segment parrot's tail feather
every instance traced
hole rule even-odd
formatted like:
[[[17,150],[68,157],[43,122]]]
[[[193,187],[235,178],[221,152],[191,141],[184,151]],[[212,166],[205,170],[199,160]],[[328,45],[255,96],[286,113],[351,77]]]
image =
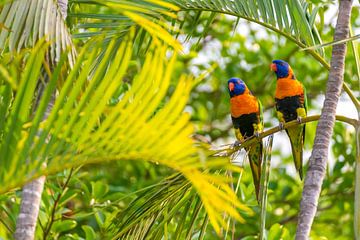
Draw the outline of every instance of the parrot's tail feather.
[[[303,165],[302,167],[303,159],[303,152],[302,148],[297,147],[293,145],[292,148],[292,149],[293,154],[294,162],[295,167],[299,174],[300,179],[303,180],[303,170],[302,172]]]
[[[296,127],[289,128],[287,129],[287,133],[289,137],[291,145],[292,151],[295,167],[299,174],[301,181],[303,178],[302,166],[303,164],[303,127],[299,127],[295,126]]]
[[[254,185],[255,187],[256,197],[259,203],[260,182],[261,174],[261,170],[263,146],[262,142],[258,143],[253,145],[246,149],[247,152],[248,150],[248,156],[253,178]]]

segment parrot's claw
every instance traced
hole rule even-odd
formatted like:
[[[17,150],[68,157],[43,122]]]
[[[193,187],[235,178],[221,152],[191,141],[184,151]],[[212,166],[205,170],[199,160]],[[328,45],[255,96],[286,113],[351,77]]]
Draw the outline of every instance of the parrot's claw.
[[[281,122],[279,124],[279,128],[280,130],[284,130],[285,129],[284,124],[285,123]]]
[[[256,132],[258,131],[254,132],[254,136],[258,139],[260,138],[260,132]]]
[[[302,122],[302,118],[301,117],[297,117],[297,121],[300,125]]]
[[[233,147],[239,147],[242,143],[242,142],[237,140],[233,143]]]

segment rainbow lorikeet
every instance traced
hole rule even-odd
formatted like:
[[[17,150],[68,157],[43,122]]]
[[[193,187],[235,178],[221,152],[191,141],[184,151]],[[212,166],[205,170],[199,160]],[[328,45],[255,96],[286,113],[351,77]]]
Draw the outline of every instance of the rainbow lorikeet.
[[[231,116],[236,138],[241,142],[254,135],[258,136],[263,129],[262,112],[261,104],[253,94],[250,91],[242,80],[238,78],[232,78],[228,80],[228,88],[230,96],[230,100]],[[261,140],[244,149],[247,151],[256,192],[257,199],[259,199],[260,180],[261,172],[262,155],[263,145]]]
[[[271,65],[271,69],[277,74],[277,80],[275,96],[276,108],[278,118],[280,122],[280,126],[282,129],[284,123],[297,119],[300,124],[301,122],[301,118],[306,117],[307,111],[306,91],[302,83],[297,80],[296,79],[292,69],[288,63],[282,60],[274,60]],[[302,180],[303,177],[302,169],[303,161],[303,149],[305,137],[305,125],[297,125],[286,130],[286,131],[291,143],[292,150],[295,166]]]

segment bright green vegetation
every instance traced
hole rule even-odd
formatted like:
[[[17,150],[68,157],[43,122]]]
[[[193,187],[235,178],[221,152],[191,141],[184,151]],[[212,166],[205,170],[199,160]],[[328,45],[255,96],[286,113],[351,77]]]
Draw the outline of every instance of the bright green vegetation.
[[[320,114],[328,73],[331,47],[300,50],[306,47],[332,41],[333,27],[327,20],[334,15],[335,4],[330,1],[281,0],[269,5],[269,1],[218,0],[210,1],[172,0],[163,1],[146,0],[92,1],[70,0],[66,24],[59,18],[54,18],[60,31],[51,32],[53,25],[43,19],[52,17],[47,8],[37,8],[44,1],[38,0],[39,5],[31,4],[11,9],[2,3],[0,20],[16,18],[0,26],[0,42],[3,50],[0,61],[0,238],[7,239],[13,235],[21,197],[21,185],[43,174],[47,175],[36,232],[36,239],[109,239],[114,238],[143,239],[233,239],[256,239],[264,222],[269,239],[293,239],[296,229],[297,217],[303,184],[294,170],[290,147],[286,150],[278,146],[287,140],[284,133],[275,133],[271,155],[272,161],[268,179],[266,219],[259,220],[265,214],[256,201],[250,170],[246,159],[243,169],[229,163],[230,157],[214,157],[207,140],[215,147],[233,143],[235,139],[229,113],[229,100],[226,83],[230,77],[240,77],[261,101],[264,109],[265,131],[278,125],[274,111],[275,77],[269,66],[273,59],[283,59],[289,62],[298,78],[307,88],[309,116]],[[352,123],[358,128],[355,111],[359,109],[359,50],[355,41],[348,43],[343,101],[354,111],[353,115],[338,118],[332,138],[331,156],[312,232],[313,239],[354,239],[354,190],[360,183],[355,182],[356,146],[355,128]],[[316,120],[306,124],[305,152],[311,152],[316,126]],[[34,107],[37,83],[44,80],[44,75],[48,75],[48,83],[38,107]],[[356,34],[360,30],[359,8],[353,7],[351,26]],[[46,121],[42,118],[55,88],[57,92],[55,104]],[[46,43],[44,35],[52,42]]]

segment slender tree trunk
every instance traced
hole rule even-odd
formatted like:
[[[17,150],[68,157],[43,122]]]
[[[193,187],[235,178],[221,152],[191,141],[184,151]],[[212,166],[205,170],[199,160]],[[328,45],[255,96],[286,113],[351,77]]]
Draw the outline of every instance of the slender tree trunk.
[[[30,240],[34,239],[36,226],[37,221],[40,207],[41,197],[43,190],[46,178],[47,177],[43,176],[30,182],[23,187],[21,204],[16,226],[14,237],[17,240]],[[58,0],[58,5],[61,12],[64,20],[66,19],[67,13],[67,8],[68,0]],[[46,112],[43,119],[47,118],[52,108],[55,101],[55,95],[54,93],[47,107]],[[42,96],[45,86],[40,82],[38,86],[38,90],[37,103]]]
[[[45,180],[45,176],[41,176],[43,177],[38,178],[27,184],[23,188],[22,195],[22,199],[21,203],[20,212],[18,216],[16,228],[15,235],[14,234],[15,239],[22,240],[34,239],[35,230],[39,209],[41,197]]]
[[[331,65],[324,102],[321,114],[317,127],[314,145],[309,162],[309,168],[305,180],[300,207],[296,237],[297,240],[309,239],[311,227],[316,212],[322,184],[325,175],[328,156],[329,144],[333,131],[335,121],[335,117],[338,100],[342,89],[344,70],[344,65],[346,50],[346,43],[333,45]],[[346,38],[349,34],[349,28],[350,14],[352,6],[352,0],[340,0],[339,10],[337,22],[335,29],[334,40],[338,40]]]

